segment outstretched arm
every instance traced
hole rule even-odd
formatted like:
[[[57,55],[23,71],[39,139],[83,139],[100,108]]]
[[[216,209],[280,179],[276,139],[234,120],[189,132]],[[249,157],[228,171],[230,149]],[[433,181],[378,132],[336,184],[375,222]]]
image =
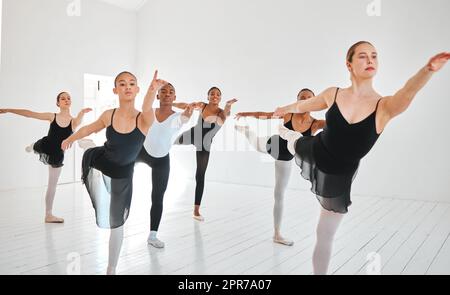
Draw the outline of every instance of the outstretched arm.
[[[28,110],[22,109],[0,109],[0,114],[12,113],[13,114],[19,115],[25,117],[30,118],[52,122],[54,118],[55,115],[52,113],[39,113]]]
[[[172,106],[175,107],[179,109],[185,110],[189,104],[180,102],[181,103],[174,103],[176,102],[172,103]]]
[[[450,58],[450,52],[444,52],[446,53],[441,53],[431,58],[427,65],[424,67],[406,83],[406,85],[395,94],[384,98],[384,104],[382,108],[387,117],[386,120],[389,120],[405,111],[409,106],[416,95],[427,83],[431,78],[433,74],[443,68],[446,63]]]
[[[76,130],[80,125],[81,124],[85,114],[92,111],[92,109],[90,108],[85,108],[81,110],[77,116],[73,121],[72,126],[73,130]]]
[[[281,117],[288,113],[303,113],[316,111],[320,111],[326,109],[334,96],[334,93],[337,89],[333,87],[334,88],[329,88],[324,91],[318,95],[312,98],[306,100],[302,100],[287,106],[277,108],[275,112],[274,111],[274,116],[278,116]]]
[[[236,114],[235,119],[239,120],[240,118],[245,117],[251,117],[253,118],[265,120],[270,119],[279,119],[283,117],[281,116],[274,116],[274,112],[241,112]]]
[[[174,102],[172,105],[177,108],[185,110],[188,106],[191,106],[193,109],[198,110],[203,109],[206,104],[207,103],[199,102],[190,103],[185,103],[181,102],[177,103]]]
[[[64,151],[70,148],[75,141],[79,140],[88,136],[92,134],[92,133],[96,133],[107,127],[107,121],[111,116],[111,111],[105,111],[97,121],[82,128],[62,142],[61,147],[62,150]]]

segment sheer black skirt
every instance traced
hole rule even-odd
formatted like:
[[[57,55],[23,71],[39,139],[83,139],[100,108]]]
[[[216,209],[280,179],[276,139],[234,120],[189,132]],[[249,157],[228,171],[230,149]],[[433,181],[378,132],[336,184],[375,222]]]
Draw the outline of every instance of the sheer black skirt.
[[[302,177],[311,182],[311,190],[316,196],[318,200],[324,209],[338,213],[348,213],[348,207],[352,204],[351,199],[351,185],[357,173],[359,162],[355,163],[344,162],[332,156],[323,145],[319,136],[314,137],[302,137],[296,142],[295,147],[296,152],[295,159],[296,163],[301,169],[301,173]]]
[[[134,162],[129,165],[123,166],[113,165],[110,159],[106,159],[104,147],[96,147],[88,150],[83,154],[82,169],[82,180],[89,194],[91,201],[96,213],[96,223],[101,228],[113,229],[123,226],[129,215],[133,190],[133,182]]]

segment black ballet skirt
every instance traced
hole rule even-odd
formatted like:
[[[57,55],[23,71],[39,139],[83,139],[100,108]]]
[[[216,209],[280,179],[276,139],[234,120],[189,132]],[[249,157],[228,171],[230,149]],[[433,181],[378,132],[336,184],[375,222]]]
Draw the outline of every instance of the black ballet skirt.
[[[291,161],[294,157],[289,151],[287,146],[288,144],[287,140],[283,139],[278,135],[274,135],[270,137],[266,144],[266,150],[268,154],[272,156],[275,160],[284,161]],[[290,130],[294,130],[292,123],[293,114],[292,113],[291,120],[285,123],[283,126]],[[310,128],[304,132],[302,132],[302,136],[312,136],[312,127],[315,120],[313,121]]]
[[[371,149],[379,137],[376,131],[375,119],[379,101],[374,112],[363,120],[357,123],[349,124],[343,116],[340,111],[335,99],[335,101],[326,114],[326,126],[322,132],[314,137],[302,137],[298,139],[295,145],[296,154],[295,157],[296,164],[300,167],[302,177],[311,182],[311,190],[316,196],[321,205],[324,209],[338,213],[348,213],[348,207],[352,204],[351,199],[351,186],[356,176],[360,161]]]
[[[175,144],[180,145],[194,145],[197,151],[203,151],[210,152],[212,144],[213,139],[217,133],[221,128],[220,124],[206,122],[203,118],[203,112],[206,107],[206,104],[199,116],[197,124],[190,129],[186,131],[182,134],[176,139]]]
[[[89,149],[84,153],[82,163],[82,180],[85,185],[96,213],[96,223],[100,228],[111,229],[117,228],[123,226],[129,215],[133,190],[133,181],[134,165],[137,157],[143,145],[146,136],[138,129],[137,124],[138,116],[136,119],[136,127],[131,133],[123,134],[115,131],[112,124],[107,128],[106,133],[107,140],[104,146]],[[114,110],[111,122],[113,122]]]
[[[62,142],[70,136],[72,135],[72,120],[67,127],[61,127],[57,124],[56,119],[56,113],[55,117],[50,126],[47,136],[39,140],[33,145],[33,149],[34,153],[38,154],[41,162],[54,168],[59,168],[63,166],[64,158],[64,152],[61,148]]]

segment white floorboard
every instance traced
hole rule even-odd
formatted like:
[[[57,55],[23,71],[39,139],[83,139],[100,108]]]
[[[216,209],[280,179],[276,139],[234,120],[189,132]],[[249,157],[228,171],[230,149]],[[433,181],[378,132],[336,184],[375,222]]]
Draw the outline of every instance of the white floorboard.
[[[315,242],[315,232],[319,211],[319,204],[310,192],[287,190],[282,232],[285,237],[294,240],[294,247],[288,247],[272,243],[273,227],[272,221],[273,199],[271,188],[207,182],[202,210],[207,221],[200,223],[192,219],[192,210],[194,183],[182,180],[175,186],[171,185],[166,195],[163,219],[159,231],[159,238],[166,243],[166,249],[156,249],[147,245],[146,241],[149,231],[150,185],[136,187],[129,219],[125,228],[125,237],[118,269],[118,274],[162,274],[167,275],[204,274],[275,274],[312,274],[312,255]],[[370,264],[368,257],[369,253],[378,253],[381,259],[380,274],[450,274],[450,204],[386,198],[354,196],[352,205],[336,235],[329,272],[336,275],[353,274],[365,275]],[[58,186],[54,212],[66,220],[64,225],[47,225],[43,223],[44,201],[45,188],[0,192],[0,274],[67,274],[72,264],[69,254],[79,255],[81,274],[103,274],[106,268],[109,231],[98,229],[95,223],[94,212],[87,195],[81,183]]]

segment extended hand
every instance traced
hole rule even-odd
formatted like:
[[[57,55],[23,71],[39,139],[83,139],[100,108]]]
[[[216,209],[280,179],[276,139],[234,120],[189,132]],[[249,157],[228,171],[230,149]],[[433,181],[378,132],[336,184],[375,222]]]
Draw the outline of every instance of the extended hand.
[[[186,117],[190,118],[192,115],[194,110],[195,104],[196,103],[191,103],[193,104],[188,104],[185,109],[184,114]]]
[[[235,116],[235,119],[238,120],[243,117],[246,117],[244,113],[240,112],[239,114],[238,112]]]
[[[228,101],[227,101],[226,105],[229,106],[230,106],[238,101],[237,99],[233,99]]]
[[[450,58],[450,53],[448,52],[443,52],[445,53],[441,53],[431,58],[427,65],[428,69],[431,71],[436,72],[443,68],[444,66]]]
[[[158,70],[156,70],[154,74],[153,80],[152,81],[150,85],[150,90],[153,91],[158,91],[165,85],[169,83],[161,79],[158,79]]]
[[[193,109],[200,110],[203,108],[203,103],[201,102],[195,102],[197,103],[193,103],[189,104],[191,105]]]
[[[73,142],[72,142],[67,139],[63,141],[61,145],[61,149],[64,151],[68,150],[72,146]]]

